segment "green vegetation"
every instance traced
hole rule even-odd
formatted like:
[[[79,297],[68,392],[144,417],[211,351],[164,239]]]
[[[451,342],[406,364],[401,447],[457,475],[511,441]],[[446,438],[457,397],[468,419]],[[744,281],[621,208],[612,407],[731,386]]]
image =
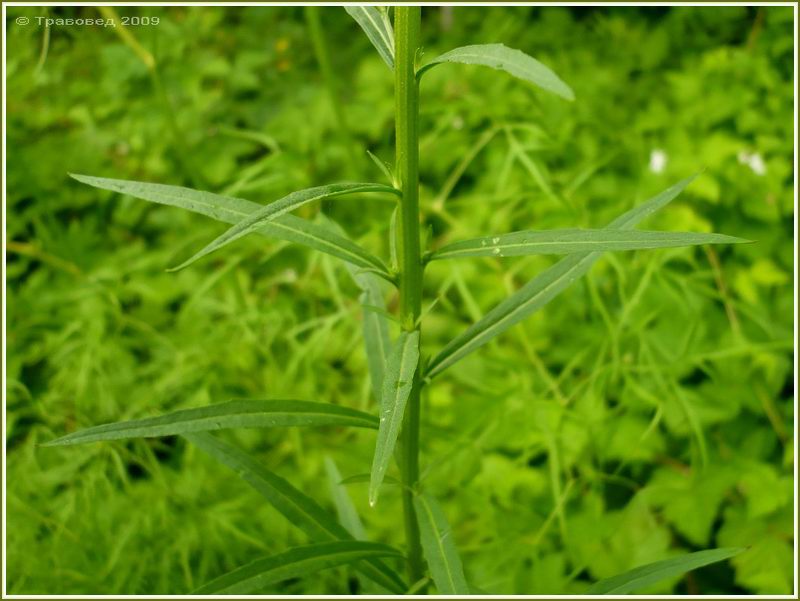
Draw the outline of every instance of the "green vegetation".
[[[158,18],[159,26],[97,31],[72,39],[66,30],[11,26],[9,34],[9,149],[9,303],[9,592],[224,592],[337,593],[378,591],[527,593],[636,592],[790,592],[792,562],[792,248],[791,139],[782,126],[791,111],[791,9],[424,9],[395,9],[394,22],[378,7],[348,10],[369,36],[362,41],[342,9],[238,9],[142,8],[127,14]],[[212,189],[74,176],[106,193],[68,182],[66,170]],[[163,267],[187,264],[253,232],[258,233],[177,274]],[[212,220],[134,200],[134,196],[234,224],[222,234]],[[315,65],[328,42],[347,39],[330,64]],[[37,446],[167,435],[58,450]],[[391,184],[319,184],[344,178],[367,181],[382,173]],[[52,87],[65,95],[46,107],[33,100]],[[241,476],[247,487],[194,451],[198,448]],[[747,239],[759,244],[670,248]],[[704,163],[706,171],[655,194]],[[529,50],[540,62],[484,38]],[[88,9],[54,9],[76,16],[100,14]],[[631,255],[601,251],[669,248]],[[558,31],[582,42],[563,48]],[[527,84],[469,64],[504,70]],[[215,239],[187,262],[188,250]],[[707,233],[711,225],[738,238]],[[652,231],[631,229],[647,218]],[[85,75],[98,62],[103,77]],[[264,30],[274,46],[263,51]]]

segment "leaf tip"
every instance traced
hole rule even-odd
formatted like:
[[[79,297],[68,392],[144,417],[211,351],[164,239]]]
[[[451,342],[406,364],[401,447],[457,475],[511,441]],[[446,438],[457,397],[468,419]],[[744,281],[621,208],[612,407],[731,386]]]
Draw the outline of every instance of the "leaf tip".
[[[371,508],[376,506],[378,500],[381,484],[384,478],[383,474],[379,471],[373,473],[370,478],[368,496],[368,501]]]
[[[37,443],[36,447],[49,447],[64,446],[69,443],[64,441],[64,437],[60,437],[52,440],[40,443]]]
[[[90,183],[92,177],[86,175],[69,172],[66,174],[71,178],[82,183]]]
[[[175,266],[167,268],[166,271],[168,273],[174,273],[182,270],[194,263],[208,253],[200,251],[188,259],[181,263]]]

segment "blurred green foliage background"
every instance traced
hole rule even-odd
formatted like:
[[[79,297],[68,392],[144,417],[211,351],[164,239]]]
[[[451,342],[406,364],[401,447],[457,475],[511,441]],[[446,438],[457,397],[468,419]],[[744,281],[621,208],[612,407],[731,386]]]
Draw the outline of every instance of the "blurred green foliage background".
[[[423,398],[423,465],[426,486],[442,501],[472,585],[489,593],[581,593],[596,579],[683,552],[717,546],[748,546],[736,559],[654,587],[652,593],[791,593],[793,561],[793,372],[792,8],[783,7],[555,7],[423,8],[427,57],[459,45],[500,41],[543,60],[574,88],[578,100],[570,104],[489,69],[451,65],[433,70],[422,84],[421,194],[432,243],[520,229],[603,225],[626,209],[704,167],[704,172],[677,201],[647,223],[648,229],[712,230],[756,240],[757,244],[610,254],[585,278],[525,323],[451,368]],[[175,438],[41,450],[37,444],[79,428],[241,397],[300,397],[374,410],[361,340],[357,292],[341,262],[287,244],[249,238],[182,273],[164,272],[225,229],[209,219],[79,185],[66,172],[193,186],[266,203],[294,189],[341,180],[382,178],[364,151],[393,160],[393,77],[352,20],[339,8],[320,8],[335,83],[332,89],[321,75],[302,7],[118,7],[121,16],[159,16],[159,25],[128,27],[133,43],[113,28],[37,25],[35,17],[100,17],[96,8],[8,7],[7,536],[9,594],[181,594],[250,559],[305,542],[304,537],[233,474]],[[426,351],[435,350],[552,261],[537,257],[433,263],[427,270],[426,304],[439,300],[424,321]],[[228,433],[300,489],[332,508],[323,458],[331,456],[344,477],[368,471],[375,434],[332,428]],[[328,214],[364,245],[386,256],[391,203],[356,199],[308,207],[300,215]],[[348,487],[372,539],[402,544],[398,495],[389,488],[377,508],[368,508],[365,483]],[[370,592],[370,587],[344,568],[273,587],[265,592],[295,594]],[[331,98],[339,98],[346,123],[338,121]],[[155,73],[141,58],[154,56]]]

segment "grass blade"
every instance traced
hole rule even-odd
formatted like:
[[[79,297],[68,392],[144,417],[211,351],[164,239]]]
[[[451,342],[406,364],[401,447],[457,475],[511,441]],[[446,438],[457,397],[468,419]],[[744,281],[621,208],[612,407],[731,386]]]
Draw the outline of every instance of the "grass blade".
[[[231,469],[255,489],[291,523],[301,530],[314,541],[326,542],[338,540],[353,540],[353,536],[315,501],[297,489],[284,479],[269,470],[248,454],[206,432],[199,432],[182,435],[189,441],[214,458]],[[397,573],[378,559],[371,559],[357,565],[358,569],[366,576],[393,593],[400,594],[406,590],[407,586]]]
[[[692,553],[638,567],[622,574],[597,582],[585,592],[590,595],[612,594],[621,595],[628,594],[647,587],[662,580],[677,576],[695,569],[730,558],[744,551],[744,548],[721,548]]]
[[[385,544],[360,541],[339,541],[307,545],[291,549],[282,553],[257,560],[220,577],[208,583],[192,594],[250,594],[258,591],[267,585],[291,578],[303,577],[330,568],[370,558],[387,557],[402,557],[400,552]]]
[[[394,451],[402,422],[405,408],[412,386],[419,359],[419,331],[409,332],[404,331],[400,335],[387,360],[383,378],[379,426],[375,452],[373,460],[369,490],[369,505],[374,505],[377,501],[379,490]]]
[[[70,174],[76,180],[94,187],[128,195],[155,203],[178,207],[207,216],[224,223],[235,224],[265,207],[260,204],[247,200],[176,186]],[[374,268],[386,274],[387,269],[382,261],[355,243],[323,226],[295,216],[286,214],[262,224],[255,232],[265,237],[297,243],[339,258],[351,264],[366,268]]]
[[[437,57],[419,69],[417,73],[419,79],[424,72],[437,65],[447,62],[480,65],[507,72],[515,77],[529,82],[545,90],[571,101],[575,98],[573,90],[550,69],[532,57],[518,50],[509,48],[502,44],[485,44],[464,46],[445,53]]]
[[[46,443],[41,446],[60,446],[142,437],[155,437],[232,428],[252,428],[331,425],[377,428],[377,419],[372,415],[353,409],[327,403],[291,400],[236,400],[204,407],[182,410],[162,416],[101,425],[75,432]]]
[[[425,374],[425,378],[433,378],[457,361],[540,309],[574,282],[585,274],[600,257],[603,253],[597,252],[571,254],[540,274],[491,310],[482,318],[447,344],[431,361]],[[631,228],[669,203],[683,191],[696,176],[692,176],[683,180],[612,221],[606,229],[611,230],[623,230]]]
[[[450,528],[441,508],[434,498],[426,494],[420,494],[414,498],[414,504],[418,519],[422,546],[433,579],[440,595],[470,595],[471,593],[465,578],[461,561],[451,535]]]
[[[346,12],[358,23],[389,68],[394,70],[394,33],[387,14],[378,7],[370,6],[344,6]]]
[[[342,481],[342,477],[335,463],[331,458],[326,456],[324,461],[331,494],[340,522],[356,540],[366,540],[366,532],[356,509]]]
[[[282,215],[314,201],[335,197],[347,194],[369,192],[383,192],[400,194],[395,188],[383,184],[363,183],[340,183],[314,187],[293,192],[261,208],[239,222],[183,263],[169,271],[175,271],[185,268],[203,257],[235,241],[244,236],[257,230],[264,224]]]
[[[514,232],[496,236],[483,237],[449,244],[432,253],[428,258],[429,261],[467,257],[500,257],[551,254],[566,254],[591,251],[623,251],[664,248],[705,244],[734,243],[749,242],[740,238],[719,234],[710,233],[643,231],[639,230],[623,231],[603,229],[561,229],[557,230],[533,230]]]

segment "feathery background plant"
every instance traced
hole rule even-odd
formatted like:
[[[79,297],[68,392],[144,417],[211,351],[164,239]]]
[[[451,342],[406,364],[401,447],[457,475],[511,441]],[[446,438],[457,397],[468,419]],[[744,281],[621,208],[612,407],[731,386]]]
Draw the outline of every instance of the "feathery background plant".
[[[705,466],[718,459],[705,430],[711,418],[705,405],[676,385],[674,379],[658,367],[664,361],[662,335],[671,335],[670,345],[678,363],[691,347],[698,331],[686,331],[683,336],[668,324],[666,332],[658,325],[660,311],[692,310],[704,295],[720,299],[736,344],[706,346],[703,351],[701,378],[708,361],[787,348],[780,337],[759,348],[746,340],[740,313],[766,331],[767,325],[732,301],[722,271],[726,262],[709,246],[702,247],[711,269],[705,277],[711,288],[699,281],[699,296],[684,288],[694,277],[686,268],[663,275],[663,261],[651,260],[640,277],[627,276],[620,261],[612,260],[613,278],[607,272],[603,292],[589,270],[605,252],[742,242],[740,238],[702,232],[653,231],[634,228],[675,199],[695,178],[686,178],[643,202],[628,202],[628,211],[604,224],[576,200],[575,194],[601,166],[601,162],[582,169],[568,186],[556,187],[535,152],[545,147],[539,126],[527,121],[514,123],[504,119],[478,132],[473,145],[454,165],[438,196],[425,189],[420,203],[420,169],[436,172],[436,153],[431,152],[432,139],[441,145],[450,134],[420,127],[421,112],[437,101],[425,85],[448,69],[454,69],[445,81],[456,82],[472,68],[444,64],[449,63],[487,66],[516,78],[515,86],[538,88],[528,99],[549,93],[557,101],[579,100],[553,110],[565,115],[580,104],[580,89],[577,94],[548,67],[524,53],[499,44],[471,44],[430,57],[422,52],[420,8],[399,6],[392,11],[378,7],[347,7],[347,12],[360,25],[394,79],[396,160],[388,167],[374,155],[379,170],[359,161],[364,152],[352,152],[359,130],[358,119],[341,110],[342,90],[330,74],[331,66],[320,62],[327,88],[326,100],[334,107],[335,120],[342,142],[341,164],[354,173],[385,176],[385,183],[340,183],[317,185],[286,194],[286,182],[276,186],[268,178],[281,174],[284,140],[278,141],[261,133],[227,129],[232,138],[261,145],[266,158],[244,167],[246,174],[216,194],[170,185],[78,175],[72,177],[97,188],[158,203],[180,207],[232,226],[186,261],[186,248],[198,238],[181,239],[178,224],[169,225],[175,234],[170,255],[180,274],[159,275],[152,290],[169,290],[166,278],[187,278],[185,267],[251,233],[257,233],[262,261],[270,261],[288,246],[266,242],[264,238],[305,246],[322,253],[316,263],[326,283],[324,293],[338,307],[330,318],[316,317],[299,324],[286,324],[278,310],[259,311],[261,303],[246,292],[251,284],[249,269],[257,276],[264,269],[258,264],[242,264],[243,256],[215,267],[206,283],[192,285],[192,296],[178,302],[196,306],[203,313],[225,314],[224,306],[203,300],[205,294],[231,275],[235,278],[236,320],[242,320],[239,337],[235,331],[220,331],[218,341],[205,340],[203,347],[221,344],[236,354],[230,343],[268,348],[268,356],[236,368],[246,376],[241,390],[209,405],[197,397],[180,400],[180,409],[157,417],[134,419],[81,429],[45,444],[52,447],[98,441],[158,437],[152,445],[108,448],[110,465],[122,466],[144,450],[147,461],[142,467],[149,475],[168,456],[179,458],[197,447],[242,477],[276,511],[287,519],[287,528],[295,527],[302,535],[287,533],[290,548],[263,549],[238,556],[220,569],[187,554],[179,560],[188,589],[203,593],[245,593],[269,591],[298,582],[304,587],[312,586],[302,576],[323,570],[350,575],[351,590],[456,594],[507,591],[508,583],[498,584],[499,566],[491,567],[492,557],[463,564],[450,528],[473,528],[474,519],[455,521],[438,493],[457,473],[461,483],[473,482],[499,500],[498,516],[514,513],[507,505],[518,493],[514,488],[550,491],[548,514],[519,526],[531,539],[523,541],[538,558],[523,571],[531,572],[529,580],[514,583],[515,592],[581,592],[620,593],[651,590],[682,577],[689,570],[732,558],[734,563],[754,554],[749,538],[735,535],[716,536],[717,541],[731,541],[718,549],[708,551],[708,531],[716,513],[716,507],[700,522],[686,522],[681,508],[668,500],[677,486],[711,487],[709,494],[724,497],[717,491],[731,489],[725,473],[710,473]],[[673,557],[666,542],[633,541],[641,553],[626,565],[599,564],[590,547],[575,546],[574,538],[590,521],[597,521],[590,503],[571,516],[580,495],[576,486],[583,486],[588,491],[605,490],[637,475],[625,466],[644,458],[670,459],[663,446],[648,450],[646,445],[662,427],[662,419],[669,429],[685,432],[691,441],[690,473],[663,471],[631,503],[630,513],[619,513],[620,526],[603,526],[633,533],[638,531],[637,520],[647,522],[653,507],[673,520],[677,534],[688,539],[694,552]],[[519,358],[506,361],[505,366],[481,365],[487,360],[478,349],[499,336],[514,336],[511,327],[543,309],[545,314],[556,304],[547,304],[586,275],[584,289],[597,314],[581,321],[600,330],[603,339],[593,372],[575,379],[571,374],[579,374],[592,364],[592,356],[579,350],[586,335],[580,321],[563,323],[558,339],[574,338],[552,348],[552,359],[536,337],[519,336],[524,366],[545,388],[526,403],[513,402],[507,415],[499,412],[485,429],[487,416],[495,415],[491,402],[477,402],[481,396],[514,396],[531,385],[514,378],[504,384],[490,374],[519,369]],[[299,487],[268,467],[241,446],[256,450],[265,443],[289,453],[300,469],[316,470],[317,460],[305,462],[304,457],[311,450],[297,429],[275,430],[288,426],[314,426],[326,428],[317,440],[323,444],[350,439],[349,428],[361,429],[374,447],[371,472],[364,456],[354,452],[346,462],[350,476],[343,478],[335,462],[325,457],[324,468],[328,475],[335,514],[325,508],[327,501],[316,501]],[[300,375],[305,370],[318,368],[327,345],[347,350],[338,357],[333,351],[334,370],[325,373],[334,374],[343,368],[334,364],[355,353],[356,340],[352,335],[334,343],[343,323],[352,313],[330,257],[344,260],[352,280],[351,289],[359,289],[365,366],[370,378],[369,394],[357,403],[339,393],[328,399],[305,395],[309,388]],[[462,207],[456,191],[473,161],[497,137],[505,137],[507,153],[503,163],[489,167],[512,186],[478,192],[472,202],[480,204],[485,197],[490,203],[490,212],[480,207],[490,234],[475,238],[475,232],[465,236],[458,222],[468,216],[472,206]],[[532,257],[553,254],[566,256],[555,263],[522,263],[509,273],[519,284],[482,316],[473,297],[475,291],[460,264],[470,257],[484,257],[501,265],[507,257]],[[214,363],[195,363],[175,352],[174,343],[158,332],[158,323],[149,323],[142,315],[125,326],[143,334],[149,353],[155,352],[184,366],[160,386],[152,386],[152,404],[161,392],[173,399],[213,367]],[[648,421],[625,421],[630,432],[621,429],[600,434],[602,438],[595,440],[592,423],[598,419],[598,406],[619,402],[618,394],[628,399],[633,395],[655,409]],[[602,465],[586,461],[582,477],[573,463],[580,453],[568,439],[583,440],[584,449],[603,446],[599,440],[612,440],[610,451],[627,440],[640,449],[629,451],[615,470],[601,478]],[[310,219],[306,209],[319,201],[345,218],[339,220],[348,226],[356,214],[383,215],[383,224],[365,220],[373,231],[356,242],[331,218]],[[515,185],[512,169],[526,175],[538,190],[535,202],[542,204],[533,219],[507,198]],[[456,415],[466,416],[454,430],[452,424],[427,422],[426,412],[441,407],[444,400],[460,394],[459,387],[475,391],[456,404]],[[760,397],[766,417],[782,445],[792,441],[782,412],[770,401],[766,389]],[[547,464],[549,484],[536,480],[535,470],[519,479],[509,478],[512,488],[503,493],[505,470],[520,462],[534,468],[540,455]],[[280,303],[280,296],[289,295],[289,308],[296,297],[291,291],[294,285],[306,287],[305,278],[296,284],[289,271],[268,278],[271,299]],[[325,55],[326,34],[314,9],[306,9],[304,15],[318,58]],[[508,454],[503,448],[510,431],[526,424],[537,433],[531,440]],[[283,191],[265,206],[239,198],[257,180],[261,191],[274,187]],[[467,313],[472,318],[443,339],[441,314],[453,309]],[[219,521],[220,532],[232,532],[242,541],[255,541],[249,521],[237,526],[225,519]],[[605,226],[600,228],[564,229],[540,226],[554,223],[551,213],[573,216],[573,222]],[[53,256],[28,249],[28,256],[83,277],[82,270]],[[545,555],[542,543],[555,535],[564,547],[577,549],[569,555]],[[610,314],[603,300],[609,283],[625,301],[621,310]],[[230,428],[247,429],[249,433],[235,445],[229,437],[209,433]],[[633,322],[636,326],[637,358],[631,356],[631,346],[621,344]],[[403,508],[404,538],[398,539],[393,509],[399,501]],[[285,367],[265,381],[256,373],[270,361]],[[359,512],[354,506],[358,483],[364,483],[363,493],[369,504]],[[105,378],[89,367],[78,373],[87,386],[93,377]],[[193,470],[186,470],[184,488],[198,485]],[[578,436],[576,415],[584,415],[588,429]],[[131,231],[151,218],[149,211],[129,224]],[[554,378],[547,361],[559,362],[564,371]],[[103,278],[93,277],[87,281],[88,290],[103,286]],[[697,178],[694,186],[707,181],[715,166],[709,165],[708,171]],[[160,487],[171,487],[168,474],[156,476]],[[469,369],[447,371],[461,360],[469,361]],[[386,255],[370,250],[381,237]],[[713,376],[722,391],[731,384],[724,378]],[[72,450],[79,465],[91,456]],[[123,320],[128,309],[123,305],[112,310]],[[139,260],[154,266],[158,252]],[[179,435],[190,444],[185,451],[173,436]],[[519,102],[520,97],[509,89],[509,103]],[[675,402],[665,405],[657,398],[663,394]],[[180,327],[197,327],[187,316]],[[646,298],[651,308],[643,313],[639,307]],[[499,528],[493,535],[499,543],[505,536]],[[523,560],[528,552],[517,549],[516,560]],[[188,369],[188,382],[180,382],[178,376]],[[183,545],[188,549],[204,544],[203,540]],[[253,496],[242,498],[248,506],[257,502]],[[366,542],[365,536],[394,544]],[[115,412],[111,406],[102,415],[113,418]],[[57,450],[35,450],[37,457]],[[252,401],[256,389],[265,397]],[[481,452],[482,447],[497,449],[489,454]],[[252,400],[226,400],[244,395]],[[731,226],[730,230],[744,233],[745,229]],[[597,541],[603,541],[609,534],[599,534]],[[25,257],[25,246],[15,247]],[[109,562],[106,577],[114,571]],[[114,383],[124,391],[124,381]],[[301,150],[294,161],[303,161]],[[357,377],[349,368],[347,378]],[[674,479],[680,473],[689,480]],[[94,424],[112,420],[93,419]],[[451,373],[455,384],[446,382]],[[340,387],[332,381],[331,391]],[[153,72],[158,67],[144,65]],[[315,177],[311,185],[323,181]],[[465,492],[465,503],[472,493]],[[182,524],[192,516],[184,515]],[[564,571],[569,564],[571,576]],[[362,469],[349,471],[358,464]]]

